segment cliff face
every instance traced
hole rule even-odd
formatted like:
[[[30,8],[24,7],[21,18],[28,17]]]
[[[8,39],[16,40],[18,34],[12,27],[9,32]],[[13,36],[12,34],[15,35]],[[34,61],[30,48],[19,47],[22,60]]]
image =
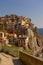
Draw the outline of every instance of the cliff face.
[[[11,39],[12,41],[11,42],[13,42],[14,44],[17,44],[18,46],[22,46],[26,48],[28,48],[29,47],[34,55],[38,53],[36,51],[42,47],[41,35],[39,33],[36,26],[34,24],[33,25],[30,18],[27,18],[23,16],[11,15],[9,17],[8,15],[5,16],[4,17],[0,17],[0,31],[4,31],[5,34],[8,34],[8,35],[6,35],[9,41]],[[13,35],[16,34],[16,36]],[[12,36],[13,38],[11,38]],[[10,36],[10,39],[9,39]],[[16,42],[15,39],[16,39]],[[6,33],[5,32],[6,32]],[[10,35],[9,35],[10,34]],[[13,39],[13,40],[12,39]],[[15,43],[14,43],[15,42]]]

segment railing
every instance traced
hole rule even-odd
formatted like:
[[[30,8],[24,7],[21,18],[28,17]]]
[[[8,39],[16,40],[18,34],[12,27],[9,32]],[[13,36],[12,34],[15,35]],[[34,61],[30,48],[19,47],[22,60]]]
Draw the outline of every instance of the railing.
[[[19,58],[25,63],[23,64],[30,65],[43,65],[43,60],[36,57],[29,54],[23,53],[25,52],[20,51],[19,54]]]

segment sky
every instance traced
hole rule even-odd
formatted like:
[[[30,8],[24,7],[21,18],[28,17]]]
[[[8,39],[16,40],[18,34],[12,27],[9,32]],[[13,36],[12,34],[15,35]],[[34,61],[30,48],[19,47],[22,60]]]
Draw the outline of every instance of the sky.
[[[13,14],[15,14],[21,16],[21,15],[26,17],[31,18],[33,24],[34,24],[39,28],[43,28],[43,0],[0,0],[0,16],[8,15]]]

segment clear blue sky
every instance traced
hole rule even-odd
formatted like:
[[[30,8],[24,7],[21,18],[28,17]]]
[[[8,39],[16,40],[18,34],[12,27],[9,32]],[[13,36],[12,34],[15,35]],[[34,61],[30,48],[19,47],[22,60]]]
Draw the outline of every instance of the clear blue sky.
[[[0,16],[2,16],[8,14],[13,14],[22,15],[28,17],[32,19],[32,23],[33,23],[38,27],[43,27],[43,0],[0,0]]]

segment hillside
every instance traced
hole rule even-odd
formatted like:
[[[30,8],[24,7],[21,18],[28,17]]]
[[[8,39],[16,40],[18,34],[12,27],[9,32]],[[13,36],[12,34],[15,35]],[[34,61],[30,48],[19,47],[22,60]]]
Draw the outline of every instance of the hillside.
[[[33,55],[35,55],[39,54],[39,51],[42,46],[42,41],[40,33],[38,31],[37,27],[32,23],[30,18],[27,18],[23,16],[11,15],[7,15],[3,17],[0,17],[0,43],[9,44],[13,44],[17,46],[23,47],[24,49],[28,49],[28,47],[31,51]]]

